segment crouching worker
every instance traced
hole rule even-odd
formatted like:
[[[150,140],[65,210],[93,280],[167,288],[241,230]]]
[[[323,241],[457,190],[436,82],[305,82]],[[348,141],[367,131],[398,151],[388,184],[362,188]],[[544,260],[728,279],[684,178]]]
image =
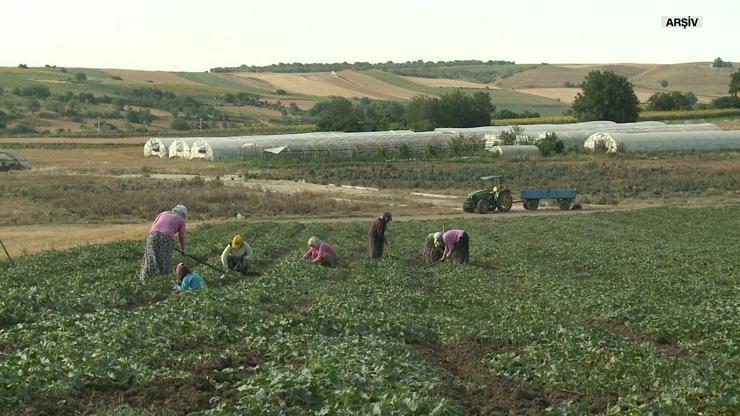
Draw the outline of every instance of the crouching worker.
[[[435,233],[435,242],[440,241],[444,244],[444,251],[442,255],[442,260],[452,259],[459,263],[467,265],[469,264],[469,235],[463,230],[453,229],[445,232],[444,234],[440,233]]]
[[[336,267],[339,261],[339,257],[333,247],[314,236],[312,236],[308,241],[308,250],[301,259],[303,261],[310,261],[316,264],[331,267]]]
[[[207,286],[206,285],[204,279],[195,272],[191,270],[189,266],[182,262],[176,266],[176,272],[179,284],[173,287],[177,294],[189,291],[196,291]]]
[[[246,275],[250,268],[252,260],[253,251],[249,244],[243,240],[241,235],[237,234],[233,238],[231,242],[223,251],[221,257],[222,266],[228,270],[236,271],[244,275]]]
[[[439,261],[442,257],[444,246],[442,239],[442,232],[437,232],[428,234],[424,245],[423,258],[425,263],[430,264]]]

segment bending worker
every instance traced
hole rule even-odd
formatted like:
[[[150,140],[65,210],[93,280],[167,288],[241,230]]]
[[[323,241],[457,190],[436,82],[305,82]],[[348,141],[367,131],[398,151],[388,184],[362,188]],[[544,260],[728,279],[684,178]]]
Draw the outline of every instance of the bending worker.
[[[308,250],[301,259],[303,261],[312,261],[313,263],[330,267],[335,267],[338,263],[339,259],[338,255],[332,246],[322,241],[317,236],[312,236],[308,241]]]
[[[252,260],[253,251],[249,244],[243,240],[242,235],[236,234],[223,251],[221,257],[221,261],[225,269],[236,271],[244,275],[246,275],[250,268]]]
[[[187,208],[183,205],[177,205],[170,211],[165,211],[160,213],[155,219],[151,226],[147,237],[145,249],[140,271],[140,279],[143,280],[152,276],[158,271],[162,275],[168,275],[171,271],[171,263],[172,253],[176,244],[174,238],[175,234],[178,234],[180,250],[185,251],[186,233]]]
[[[452,259],[460,263],[467,265],[469,264],[469,235],[464,230],[456,229],[452,229],[447,231],[443,234],[439,232],[435,234],[435,242],[440,241],[444,244],[444,251],[442,255],[442,260]]]
[[[437,232],[428,234],[424,246],[423,256],[425,263],[430,264],[439,261],[442,257],[444,246],[442,239],[442,232]]]

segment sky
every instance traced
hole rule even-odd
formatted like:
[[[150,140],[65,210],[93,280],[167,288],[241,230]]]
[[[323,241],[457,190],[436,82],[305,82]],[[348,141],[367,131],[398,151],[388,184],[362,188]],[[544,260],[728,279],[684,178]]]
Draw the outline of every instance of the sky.
[[[22,62],[30,66],[53,65],[71,67],[188,71],[204,71],[217,66],[266,65],[282,62],[384,62],[388,61],[476,59],[508,60],[520,63],[673,63],[707,61],[720,57],[726,61],[740,61],[740,0],[701,0],[541,1],[457,0],[453,1],[379,0],[354,1],[324,0],[130,0],[113,2],[104,0],[2,0],[0,7],[0,66],[16,66]],[[702,16],[704,27],[684,29],[662,28],[662,16],[690,16]]]

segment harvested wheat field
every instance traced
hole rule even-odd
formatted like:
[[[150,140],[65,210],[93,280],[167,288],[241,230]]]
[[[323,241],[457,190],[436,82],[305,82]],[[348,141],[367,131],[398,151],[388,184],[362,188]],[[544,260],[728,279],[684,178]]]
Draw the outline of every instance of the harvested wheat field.
[[[564,103],[572,104],[574,102],[576,95],[582,91],[580,88],[566,88],[532,88],[516,89],[515,91],[528,94],[559,100]],[[640,102],[646,102],[655,91],[635,88],[635,93]]]
[[[425,86],[435,88],[475,88],[479,89],[492,88],[498,88],[490,84],[486,84],[457,79],[441,78],[431,78],[408,76],[401,76],[406,80]]]
[[[252,87],[275,90],[280,89],[286,90],[290,94],[298,94],[316,96],[367,97],[372,99],[389,100],[408,100],[416,96],[418,92],[392,85],[360,72],[352,71],[341,71],[333,74],[329,73],[239,73],[234,76],[245,84]]]
[[[690,63],[688,64],[660,65],[634,76],[629,79],[635,86],[650,88],[657,88],[662,80],[668,81],[667,90],[676,91],[690,91],[698,95],[719,96],[727,94],[728,86],[731,74],[735,72],[735,68],[714,68],[708,63]]]
[[[170,72],[162,71],[127,70],[125,69],[104,69],[102,70],[112,75],[121,77],[124,81],[139,82],[150,82],[157,84],[175,84],[200,85],[200,84],[181,77]]]

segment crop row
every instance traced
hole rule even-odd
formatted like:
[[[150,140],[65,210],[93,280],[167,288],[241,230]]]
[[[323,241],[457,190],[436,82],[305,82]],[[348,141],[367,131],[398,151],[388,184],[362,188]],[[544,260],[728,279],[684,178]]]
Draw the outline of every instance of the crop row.
[[[481,379],[441,359],[433,351],[445,350],[463,356],[472,342],[481,353],[469,359],[493,380],[507,380],[523,389],[561,392],[540,411],[560,414],[629,412],[731,414],[739,410],[736,376],[740,367],[740,309],[737,302],[740,261],[736,253],[738,207],[703,209],[652,209],[633,212],[509,219],[462,219],[446,225],[465,228],[471,235],[471,267],[444,264],[424,268],[420,258],[423,236],[441,226],[432,222],[391,223],[385,257],[375,262],[365,258],[367,224],[248,224],[259,258],[256,268],[262,276],[222,281],[209,268],[195,267],[205,275],[209,289],[186,296],[166,296],[171,280],[162,277],[146,284],[133,296],[125,293],[141,285],[135,275],[141,243],[124,242],[22,258],[15,269],[1,263],[2,290],[18,303],[2,311],[21,311],[0,329],[0,403],[11,409],[32,408],[41,397],[63,398],[67,395],[83,395],[95,386],[129,387],[191,379],[209,363],[222,363],[208,368],[208,406],[188,409],[205,413],[454,414],[480,411],[457,394]],[[221,248],[242,222],[202,227],[191,236],[191,252],[215,262]],[[331,270],[296,261],[312,233],[332,243],[343,257],[343,266]],[[20,302],[31,287],[35,287],[33,302]]]

